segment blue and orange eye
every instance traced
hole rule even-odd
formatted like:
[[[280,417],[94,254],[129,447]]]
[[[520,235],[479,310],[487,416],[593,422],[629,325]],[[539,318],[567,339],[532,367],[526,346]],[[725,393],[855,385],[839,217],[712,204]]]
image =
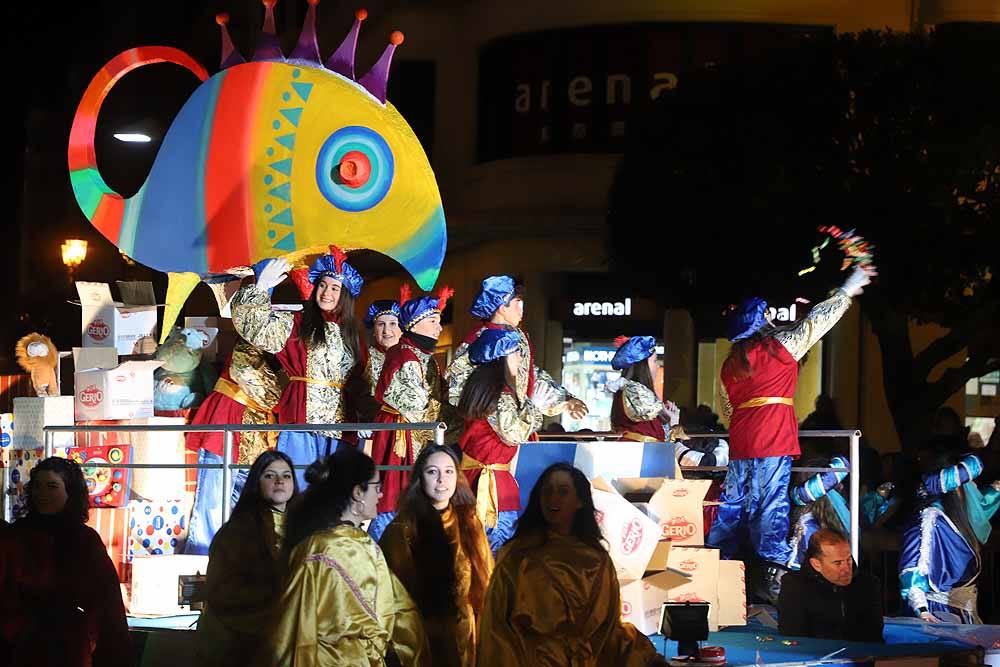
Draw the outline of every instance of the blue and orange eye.
[[[377,132],[363,126],[347,126],[336,131],[325,141],[319,152],[316,167],[317,184],[324,197],[338,209],[349,212],[358,212],[368,210],[379,204],[389,191],[394,175],[394,159],[388,144]]]

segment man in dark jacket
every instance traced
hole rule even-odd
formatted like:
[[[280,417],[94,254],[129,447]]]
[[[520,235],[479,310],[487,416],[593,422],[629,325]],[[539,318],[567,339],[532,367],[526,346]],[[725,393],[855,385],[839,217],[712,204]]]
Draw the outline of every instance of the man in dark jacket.
[[[883,615],[879,581],[868,573],[856,572],[848,541],[841,533],[828,529],[820,529],[809,540],[805,562],[799,572],[790,572],[784,576],[778,603],[779,631],[784,635],[865,642],[883,642]]]

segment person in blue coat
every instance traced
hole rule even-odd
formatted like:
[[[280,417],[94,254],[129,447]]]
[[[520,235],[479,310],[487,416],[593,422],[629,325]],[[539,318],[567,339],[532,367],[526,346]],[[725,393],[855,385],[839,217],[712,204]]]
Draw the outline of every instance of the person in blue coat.
[[[1000,506],[1000,485],[996,481],[982,492],[974,481],[983,470],[981,460],[975,455],[960,456],[946,450],[937,450],[924,455],[924,467],[926,471],[917,492],[919,500],[916,509],[903,533],[899,570],[901,595],[914,615],[929,623],[945,622],[975,624],[981,623],[977,607],[977,581],[982,569],[980,546],[988,540],[991,531],[990,519]]]

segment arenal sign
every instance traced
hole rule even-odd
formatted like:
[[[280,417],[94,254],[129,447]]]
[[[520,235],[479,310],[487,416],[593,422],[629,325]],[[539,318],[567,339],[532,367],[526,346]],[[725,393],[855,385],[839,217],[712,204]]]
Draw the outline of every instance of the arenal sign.
[[[752,60],[774,47],[798,45],[800,39],[827,32],[829,28],[756,23],[693,23],[661,22],[567,28],[502,38],[490,43],[480,52],[479,159],[485,161],[518,156],[554,153],[621,152],[635,114],[651,108],[662,95],[676,87],[688,72]]]

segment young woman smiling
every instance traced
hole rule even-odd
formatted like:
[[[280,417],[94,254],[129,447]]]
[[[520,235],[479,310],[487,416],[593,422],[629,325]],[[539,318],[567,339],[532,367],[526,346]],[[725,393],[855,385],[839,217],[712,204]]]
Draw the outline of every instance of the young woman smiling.
[[[424,449],[418,456],[395,518],[384,531],[380,544],[390,568],[402,582],[414,599],[422,616],[434,665],[444,667],[474,667],[476,663],[476,630],[493,564],[492,556],[481,524],[476,514],[475,499],[453,450],[446,446],[433,445]]]

